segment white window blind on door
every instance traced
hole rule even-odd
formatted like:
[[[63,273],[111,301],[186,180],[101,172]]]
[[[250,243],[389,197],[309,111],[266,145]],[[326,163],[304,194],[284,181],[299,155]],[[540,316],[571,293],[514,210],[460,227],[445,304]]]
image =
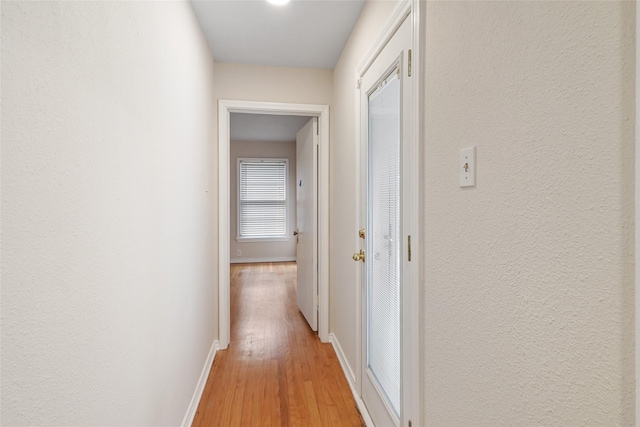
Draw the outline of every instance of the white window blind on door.
[[[367,344],[368,366],[397,415],[400,413],[400,238],[400,92],[401,86],[395,71],[382,83],[380,88],[369,96],[369,132],[368,153],[369,159],[368,182],[368,228],[371,236],[367,236],[368,256],[366,263],[368,270],[367,297],[368,304],[368,331]]]
[[[286,211],[287,175],[288,161],[284,159],[238,159],[239,187],[238,202],[238,238],[257,238],[280,237],[286,236]]]

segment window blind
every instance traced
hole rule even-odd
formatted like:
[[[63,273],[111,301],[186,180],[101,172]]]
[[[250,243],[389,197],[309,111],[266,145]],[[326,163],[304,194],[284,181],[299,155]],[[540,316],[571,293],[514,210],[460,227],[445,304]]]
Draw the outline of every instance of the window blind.
[[[253,238],[270,237],[286,237],[286,197],[287,159],[239,159],[239,210],[238,233],[239,237]]]
[[[369,141],[368,194],[368,230],[370,234],[367,238],[369,256],[366,263],[368,271],[367,296],[367,308],[368,332],[367,341],[368,365],[397,415],[400,415],[400,377],[401,373],[400,334],[400,240],[400,129],[401,124],[400,105],[400,93],[401,85],[395,72],[387,80],[385,85],[369,97]]]

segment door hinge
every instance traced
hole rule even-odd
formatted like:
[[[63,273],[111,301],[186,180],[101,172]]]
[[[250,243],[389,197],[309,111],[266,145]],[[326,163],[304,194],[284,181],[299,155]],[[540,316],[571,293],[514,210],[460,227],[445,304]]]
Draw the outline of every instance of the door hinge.
[[[408,51],[408,77],[411,77],[412,71],[412,51],[410,48]]]
[[[411,244],[411,235],[408,235],[408,261],[410,262],[412,261]]]
[[[358,78],[356,82],[356,88],[359,89],[361,88],[362,80],[361,78]]]

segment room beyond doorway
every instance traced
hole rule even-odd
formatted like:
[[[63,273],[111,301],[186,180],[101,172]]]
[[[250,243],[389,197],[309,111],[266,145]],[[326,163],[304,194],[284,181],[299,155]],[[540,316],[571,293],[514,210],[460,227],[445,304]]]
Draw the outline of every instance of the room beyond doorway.
[[[218,149],[219,183],[218,202],[219,210],[218,245],[219,313],[219,341],[221,350],[228,347],[230,339],[230,268],[229,231],[230,227],[229,184],[230,139],[230,114],[237,113],[270,114],[317,117],[319,141],[318,146],[318,181],[317,208],[318,226],[317,249],[318,317],[318,336],[322,342],[329,342],[329,321],[328,258],[329,176],[329,109],[328,105],[290,104],[247,101],[219,100],[219,121]]]
[[[296,230],[297,210],[296,202],[297,196],[296,174],[300,166],[297,161],[296,135],[312,118],[305,116],[241,113],[230,113],[230,232],[230,263],[246,263],[295,261],[297,257],[296,236],[292,233]]]

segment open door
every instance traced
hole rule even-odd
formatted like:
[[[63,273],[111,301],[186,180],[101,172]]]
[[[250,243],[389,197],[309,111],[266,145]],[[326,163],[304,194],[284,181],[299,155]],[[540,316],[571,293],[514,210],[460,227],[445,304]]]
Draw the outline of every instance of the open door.
[[[314,116],[298,133],[296,139],[296,229],[294,233],[297,239],[297,304],[313,331],[317,331],[318,311],[317,262],[317,173],[318,121]]]

